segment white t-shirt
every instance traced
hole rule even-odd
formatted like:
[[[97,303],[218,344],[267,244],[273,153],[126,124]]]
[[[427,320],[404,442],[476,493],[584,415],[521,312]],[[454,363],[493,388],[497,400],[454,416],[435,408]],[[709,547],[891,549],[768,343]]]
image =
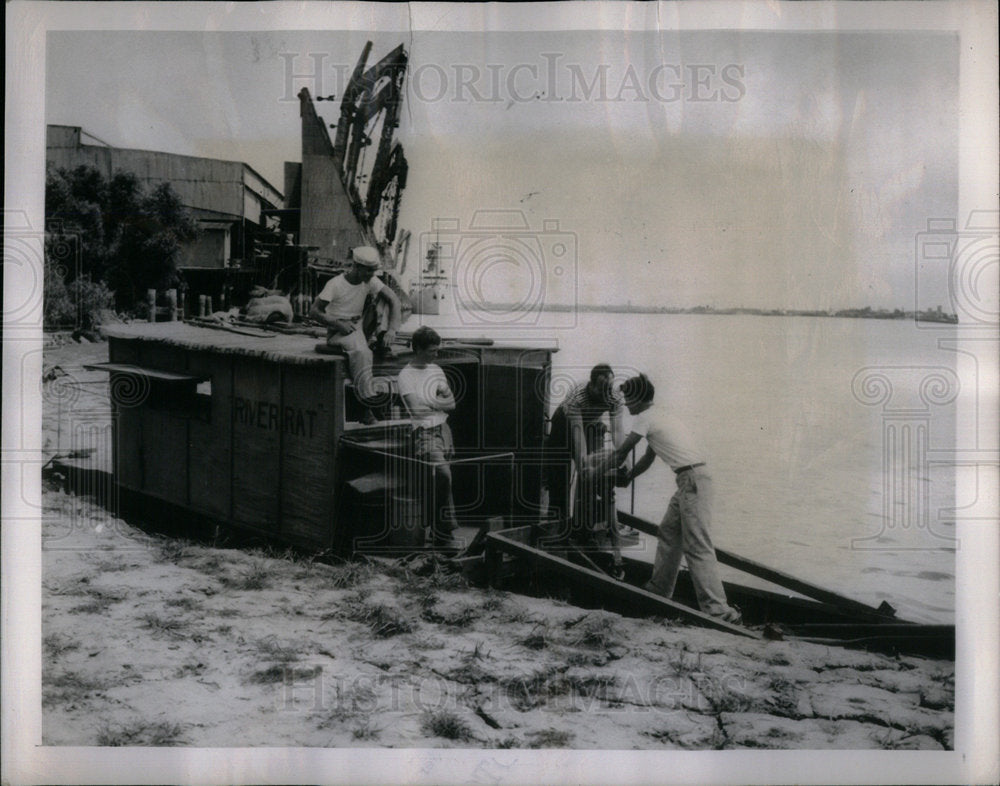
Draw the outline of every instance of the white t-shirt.
[[[673,469],[704,462],[703,454],[695,447],[695,442],[690,433],[679,421],[663,409],[653,406],[635,416],[630,431],[645,438],[655,454]]]
[[[343,273],[327,281],[317,299],[329,301],[324,314],[329,318],[353,321],[359,320],[362,316],[366,297],[370,294],[375,297],[385,286],[380,280],[374,277],[366,283],[350,284]]]
[[[450,393],[450,388],[442,370],[437,364],[430,363],[424,368],[418,368],[412,365],[405,366],[398,374],[398,389],[401,396],[411,396],[407,404],[414,428],[424,428],[436,426],[446,422],[448,413],[435,408],[431,404],[436,402],[437,398],[436,392],[442,387]]]

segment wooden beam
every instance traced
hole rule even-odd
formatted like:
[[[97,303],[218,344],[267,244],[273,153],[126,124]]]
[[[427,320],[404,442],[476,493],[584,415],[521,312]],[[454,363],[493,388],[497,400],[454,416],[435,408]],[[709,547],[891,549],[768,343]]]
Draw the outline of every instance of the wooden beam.
[[[954,625],[940,624],[901,623],[821,624],[808,623],[787,626],[791,633],[785,639],[854,647],[862,647],[886,651],[954,659],[956,642]]]
[[[810,583],[720,548],[716,548],[716,557],[719,562],[803,595],[841,608],[852,613],[877,620],[885,620],[894,619],[894,609],[890,613],[868,605]],[[633,515],[619,510],[618,517],[620,522],[652,536],[656,537],[658,533],[658,526]]]
[[[523,558],[552,570],[557,573],[583,581],[593,589],[602,591],[610,597],[630,601],[636,608],[642,608],[671,617],[678,617],[697,625],[727,632],[753,639],[761,639],[760,633],[729,623],[697,610],[658,595],[611,578],[603,573],[586,568],[525,544],[509,539],[498,531],[487,534],[487,548]],[[491,558],[487,557],[488,565]]]
[[[207,376],[195,376],[147,368],[129,364],[104,362],[100,363],[83,364],[84,369],[137,376],[143,376],[160,381],[169,382],[198,382],[206,380]]]
[[[955,626],[950,624],[896,622],[894,623],[801,623],[787,626],[797,635],[825,636],[842,638],[881,635],[894,635],[918,638],[955,638]]]
[[[599,566],[576,545],[571,545],[571,549],[575,555],[584,561],[591,570],[601,573],[603,575],[608,575],[606,571],[602,570]]]

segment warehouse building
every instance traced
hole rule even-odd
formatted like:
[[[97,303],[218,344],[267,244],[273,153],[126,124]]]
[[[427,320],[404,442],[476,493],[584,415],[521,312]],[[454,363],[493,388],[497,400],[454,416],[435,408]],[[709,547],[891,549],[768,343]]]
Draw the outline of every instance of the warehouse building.
[[[147,189],[167,181],[197,221],[201,230],[200,237],[184,248],[178,267],[189,278],[225,269],[232,264],[246,268],[254,264],[254,239],[263,230],[278,223],[273,217],[284,202],[283,195],[249,165],[243,163],[154,151],[118,148],[109,145],[76,126],[48,125],[47,129],[46,162],[58,168],[72,169],[81,165],[94,166],[109,180],[118,170],[134,173]]]

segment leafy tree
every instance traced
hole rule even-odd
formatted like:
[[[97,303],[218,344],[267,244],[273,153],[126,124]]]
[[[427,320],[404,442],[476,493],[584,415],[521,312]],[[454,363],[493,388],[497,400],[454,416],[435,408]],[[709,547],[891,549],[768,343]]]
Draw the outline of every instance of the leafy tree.
[[[135,174],[119,171],[109,181],[94,167],[80,166],[71,170],[50,168],[47,174],[46,191],[46,213],[49,241],[46,245],[47,269],[54,261],[67,285],[80,278],[106,289],[80,286],[75,292],[90,302],[100,302],[107,287],[114,291],[117,308],[129,311],[143,298],[147,289],[162,289],[178,284],[176,264],[182,244],[197,237],[197,225],[169,183],[160,183],[147,192]],[[56,248],[64,250],[63,258],[50,258]]]
[[[102,211],[107,194],[101,173],[93,167],[81,166],[71,170],[48,168],[46,184],[46,223],[49,241],[46,245],[46,257],[60,270],[67,284],[81,275],[90,275],[98,279],[103,278],[106,256]]]
[[[64,270],[58,266],[55,260],[55,255],[51,252],[50,247],[53,241],[47,239],[45,245],[43,292],[43,317],[44,325],[49,328],[66,327],[73,325],[75,318],[75,308],[69,296],[65,282]]]
[[[142,298],[147,289],[161,289],[174,286],[179,282],[176,265],[182,243],[193,240],[197,234],[196,224],[168,183],[159,184],[148,194],[143,194],[133,175],[119,173],[112,181],[112,191],[120,201],[106,223],[106,229],[111,240],[111,261],[107,282],[118,294],[119,302],[125,301],[131,304]]]

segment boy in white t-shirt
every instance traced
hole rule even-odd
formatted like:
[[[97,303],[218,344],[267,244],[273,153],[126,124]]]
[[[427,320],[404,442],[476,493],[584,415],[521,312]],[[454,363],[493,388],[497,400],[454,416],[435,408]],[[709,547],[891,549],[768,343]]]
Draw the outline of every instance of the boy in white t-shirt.
[[[343,349],[348,359],[349,368],[359,397],[363,400],[371,400],[381,391],[375,383],[372,372],[373,355],[363,331],[362,318],[367,295],[384,298],[390,304],[389,327],[384,338],[386,345],[391,342],[399,323],[401,312],[399,301],[394,292],[373,276],[381,263],[378,250],[368,245],[352,249],[352,264],[346,272],[327,281],[311,308],[309,317],[327,326],[327,345]]]
[[[704,458],[684,426],[662,408],[654,407],[654,386],[644,374],[627,380],[621,387],[626,407],[635,418],[631,430],[614,456],[616,466],[621,465],[634,446],[644,437],[647,442],[647,451],[616,483],[624,487],[648,469],[658,455],[674,471],[677,486],[660,525],[653,572],[646,589],[669,598],[673,593],[682,557],[686,560],[701,611],[729,622],[739,624],[742,615],[728,604],[719,574],[715,552],[710,536],[713,485]]]
[[[414,457],[433,464],[433,494],[423,493],[426,518],[432,524],[434,547],[453,551],[458,545],[452,540],[455,528],[451,473],[448,463],[454,453],[452,434],[447,423],[448,413],[455,409],[455,399],[442,369],[434,363],[441,343],[440,336],[430,327],[422,326],[414,332],[410,343],[415,357],[399,372],[398,389],[413,422]]]

